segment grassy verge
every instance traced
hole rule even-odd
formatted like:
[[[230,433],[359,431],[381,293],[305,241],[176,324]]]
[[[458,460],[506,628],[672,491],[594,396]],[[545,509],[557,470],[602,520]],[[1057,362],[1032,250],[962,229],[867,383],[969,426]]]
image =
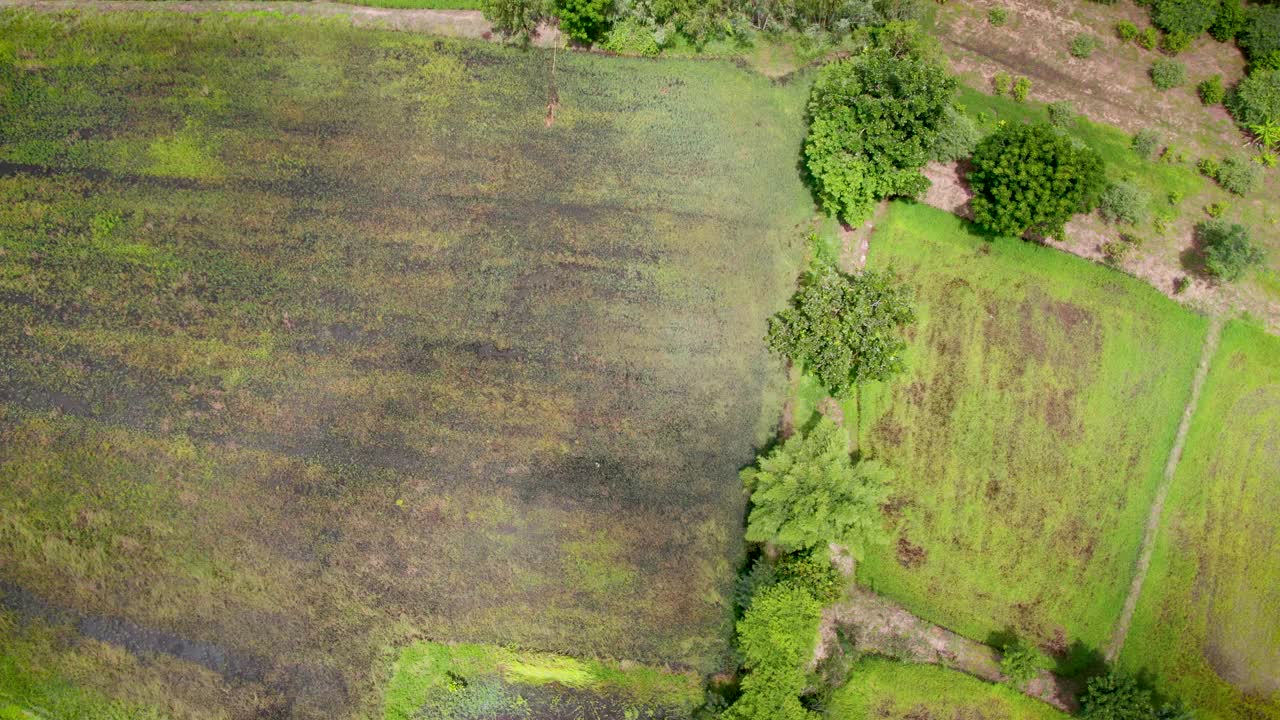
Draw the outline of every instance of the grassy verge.
[[[1280,386],[1280,340],[1250,325],[1235,322],[1227,324],[1207,379],[1168,500],[1149,573],[1121,659],[1124,668],[1149,675],[1171,691],[1193,703],[1205,718],[1280,718],[1280,555],[1274,551],[1280,542]]]
[[[1030,698],[1008,687],[991,684],[956,671],[932,665],[902,663],[884,659],[865,659],[854,665],[848,683],[835,692],[826,715],[829,720],[862,720],[866,718],[883,718],[887,720],[915,720],[919,718],[958,718],[979,717],[985,720],[1065,720],[1068,716],[1044,703]]]
[[[482,4],[481,0],[336,0],[349,4],[376,7],[412,9],[470,10],[482,10]]]
[[[925,206],[895,202],[875,232],[869,262],[872,267],[897,269],[917,290],[919,321],[912,331],[905,376],[889,384],[868,386],[845,405],[845,418],[858,418],[860,452],[881,458],[897,470],[893,496],[885,510],[894,540],[858,566],[858,580],[900,601],[922,616],[983,642],[1007,629],[1028,635],[1059,656],[1065,672],[1080,668],[1104,644],[1127,590],[1146,515],[1188,394],[1206,323],[1137,280],[1059,252],[1019,240],[977,237],[961,219]]]
[[[454,645],[420,642],[401,649],[394,663],[384,696],[383,717],[387,720],[410,720],[417,717],[449,718],[497,715],[517,717],[538,717],[554,710],[556,716],[662,717],[687,716],[702,702],[701,678],[692,672],[678,673],[642,666],[612,664],[543,653],[523,652],[493,646],[472,644]]]

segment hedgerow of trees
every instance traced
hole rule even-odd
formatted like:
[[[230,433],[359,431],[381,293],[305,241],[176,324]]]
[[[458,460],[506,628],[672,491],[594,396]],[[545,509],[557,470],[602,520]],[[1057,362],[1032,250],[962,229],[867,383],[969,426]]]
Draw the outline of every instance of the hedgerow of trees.
[[[1061,237],[1065,223],[1073,214],[1090,212],[1097,204],[1101,193],[1106,185],[1101,157],[1089,147],[1079,147],[1044,123],[1006,125],[980,142],[972,158],[968,181],[974,193],[971,205],[975,221],[992,232],[1019,237],[1029,230],[1045,236]]]
[[[818,379],[831,395],[846,398],[858,383],[886,379],[903,370],[906,344],[901,332],[903,326],[914,322],[913,292],[891,272],[864,271],[856,275],[846,275],[827,265],[806,274],[789,307],[771,317],[766,341],[773,350],[787,356]]]

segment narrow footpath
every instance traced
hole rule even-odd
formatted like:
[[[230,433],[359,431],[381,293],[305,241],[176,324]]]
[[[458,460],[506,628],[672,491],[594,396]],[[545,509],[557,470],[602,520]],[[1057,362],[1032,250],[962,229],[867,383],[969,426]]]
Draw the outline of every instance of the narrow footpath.
[[[1202,348],[1201,358],[1194,377],[1189,398],[1180,422],[1174,443],[1168,457],[1161,482],[1148,514],[1138,560],[1128,595],[1121,614],[1115,626],[1105,654],[1107,662],[1114,662],[1123,648],[1149,568],[1169,489],[1177,469],[1210,364],[1217,347],[1223,324],[1222,317],[1214,315],[1211,319]]]

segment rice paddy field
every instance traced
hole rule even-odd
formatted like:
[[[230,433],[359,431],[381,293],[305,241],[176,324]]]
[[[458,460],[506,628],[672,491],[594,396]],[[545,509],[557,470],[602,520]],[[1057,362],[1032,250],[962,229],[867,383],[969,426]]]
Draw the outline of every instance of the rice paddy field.
[[[741,555],[742,491],[736,474],[776,422],[782,394],[780,364],[763,350],[764,321],[792,289],[812,204],[795,174],[805,85],[778,85],[726,63],[624,60],[577,54],[549,54],[260,14],[34,14],[0,11],[0,469],[0,643],[24,649],[0,662],[0,716],[52,708],[71,717],[376,717],[400,647],[419,640],[482,643],[711,673],[728,663],[729,587]]]
[[[1128,589],[1148,511],[1189,392],[1206,329],[1206,319],[1186,311],[1133,278],[1033,243],[975,235],[962,219],[922,205],[894,202],[877,226],[868,262],[873,268],[893,268],[916,289],[919,320],[911,330],[906,373],[891,383],[868,385],[844,407],[845,418],[856,418],[858,452],[881,458],[896,470],[892,496],[884,509],[893,541],[870,554],[857,568],[859,582],[902,602],[918,615],[984,642],[1011,631],[1032,638],[1059,660],[1059,670],[1073,673],[1093,661],[1108,637]],[[801,423],[812,405],[797,407]]]
[[[1150,572],[1120,664],[1129,670],[1144,673],[1200,708],[1200,718],[1280,718],[1280,345],[1279,339],[1238,321],[1225,327],[1169,497]]]
[[[1069,716],[1040,701],[1032,699],[1007,686],[988,683],[956,671],[934,665],[908,664],[880,658],[867,658],[855,664],[848,683],[835,692],[825,716],[831,720],[862,720],[866,718],[882,718],[886,720],[966,720],[972,718],[987,720],[1064,720]]]

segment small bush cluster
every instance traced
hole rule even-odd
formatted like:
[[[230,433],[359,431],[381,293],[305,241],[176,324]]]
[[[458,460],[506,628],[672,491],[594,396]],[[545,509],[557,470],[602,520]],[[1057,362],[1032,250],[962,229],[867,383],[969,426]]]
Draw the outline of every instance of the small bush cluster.
[[[1262,171],[1259,165],[1242,156],[1231,156],[1223,160],[1215,173],[1212,177],[1225,189],[1234,194],[1242,196],[1252,192],[1261,180]]]
[[[1143,246],[1143,241],[1141,237],[1133,234],[1126,233],[1120,235],[1119,239],[1104,242],[1101,248],[1106,263],[1112,265],[1119,265],[1134,250]]]
[[[1011,97],[1018,102],[1022,102],[1026,100],[1029,94],[1032,85],[1030,80],[1024,76],[1020,76],[1014,83],[1011,93]]]
[[[1008,18],[1006,9],[1002,8],[992,8],[988,13],[988,21],[993,26],[999,27],[1005,25]]]
[[[948,107],[944,116],[931,152],[931,159],[942,162],[950,162],[969,157],[981,138],[978,128],[970,118],[953,107]]]
[[[1069,101],[1056,101],[1047,105],[1046,110],[1050,124],[1058,128],[1065,128],[1075,120],[1075,110],[1073,104]]]
[[[1098,209],[1104,219],[1113,223],[1121,222],[1136,225],[1146,220],[1150,199],[1149,195],[1134,183],[1128,180],[1110,184],[1100,197]]]
[[[1239,280],[1249,269],[1262,263],[1265,259],[1265,252],[1253,244],[1248,231],[1244,226],[1216,218],[1200,223],[1195,230],[1204,253],[1206,270],[1217,279],[1229,282]]]
[[[1158,133],[1150,129],[1143,129],[1134,135],[1131,145],[1135,152],[1144,159],[1151,159],[1155,152],[1160,146],[1161,139]]]
[[[1128,42],[1133,40],[1138,34],[1138,28],[1133,22],[1125,20],[1117,23],[1115,27],[1115,31],[1118,38],[1123,42]]]
[[[1255,70],[1240,81],[1233,91],[1227,95],[1225,104],[1239,125],[1243,128],[1247,129],[1255,125],[1265,125],[1269,123],[1280,123],[1280,70],[1259,71]]]
[[[1186,79],[1186,66],[1179,62],[1165,58],[1159,58],[1152,65],[1149,72],[1153,83],[1159,90],[1168,90],[1183,84]]]
[[[1038,676],[1040,671],[1045,665],[1045,660],[1042,654],[1033,646],[1021,639],[1016,639],[1003,646],[1000,664],[1001,674],[1005,676],[1007,682],[1017,688],[1022,688],[1031,680]]]
[[[1081,33],[1074,36],[1070,44],[1069,52],[1074,57],[1083,59],[1091,56],[1098,49],[1099,41],[1097,37],[1088,33]]]
[[[992,83],[994,92],[998,97],[1008,93],[1012,85],[1012,79],[1009,74],[1002,72],[997,72],[993,77]]]
[[[1159,33],[1154,27],[1146,27],[1137,37],[1137,42],[1140,47],[1149,50],[1154,50],[1159,42]]]
[[[1200,82],[1197,86],[1197,92],[1203,104],[1208,105],[1216,105],[1221,103],[1225,96],[1225,89],[1222,83],[1221,75],[1216,74]]]

